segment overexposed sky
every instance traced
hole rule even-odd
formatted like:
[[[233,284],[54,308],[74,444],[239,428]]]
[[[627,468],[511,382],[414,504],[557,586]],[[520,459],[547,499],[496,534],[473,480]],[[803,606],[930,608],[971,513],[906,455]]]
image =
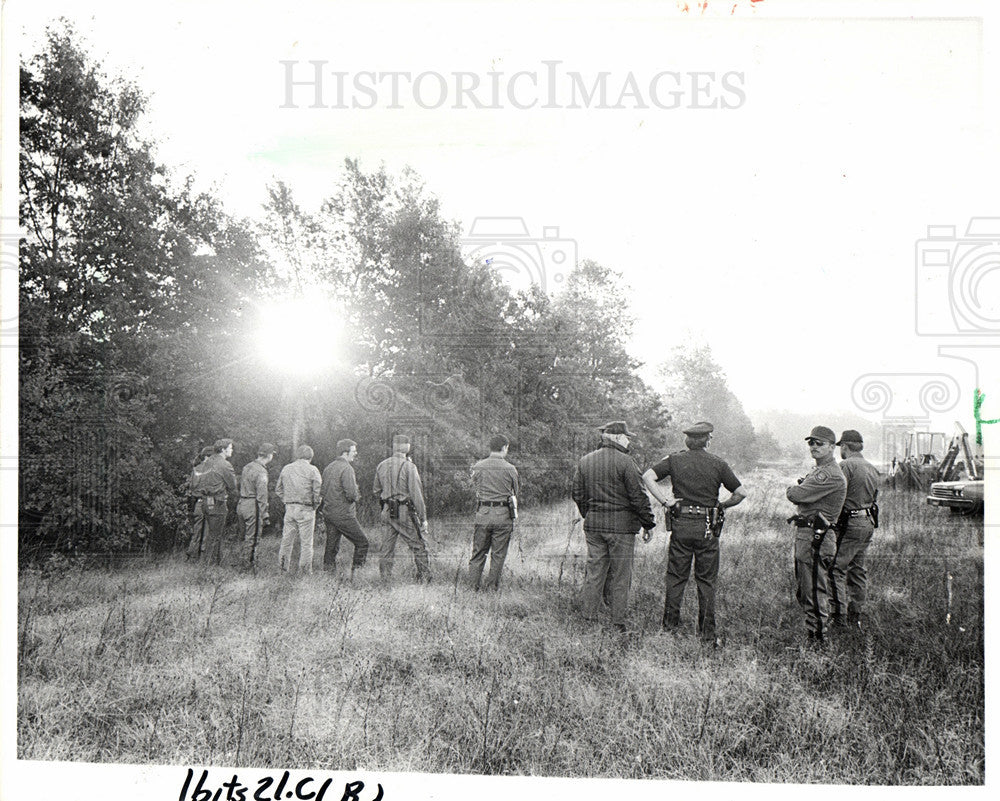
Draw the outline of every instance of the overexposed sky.
[[[653,367],[676,345],[707,341],[748,409],[851,410],[853,382],[863,373],[951,372],[964,389],[974,379],[955,362],[936,358],[938,339],[915,335],[915,244],[929,224],[958,226],[952,248],[959,246],[969,217],[1000,214],[997,204],[996,89],[979,19],[920,18],[936,6],[896,2],[817,4],[743,0],[681,12],[682,3],[582,4],[288,2],[276,13],[274,3],[175,3],[157,5],[14,0],[10,3],[30,49],[48,20],[61,14],[72,18],[108,67],[131,76],[151,94],[149,125],[163,161],[217,189],[233,211],[256,215],[272,178],[287,180],[308,208],[330,193],[345,157],[359,157],[365,166],[414,167],[442,201],[446,214],[468,226],[478,216],[522,217],[533,237],[554,226],[579,254],[620,270],[633,288],[637,322],[633,353]],[[489,72],[528,72],[544,85],[551,61],[566,86],[573,70],[590,82],[606,71],[611,106],[631,74],[648,108],[626,97],[623,108],[515,108],[505,96],[500,109],[452,108],[455,88],[441,108],[420,108],[406,89],[394,109],[387,81],[380,84],[374,108],[310,108],[312,88],[293,88],[297,108],[285,108],[284,60],[296,61],[296,80],[312,76],[310,61],[324,61],[324,101],[336,105],[334,72],[343,72],[348,90],[359,72],[474,73],[487,86]],[[738,108],[656,108],[648,97],[651,77],[665,71],[715,73],[714,92]],[[979,284],[980,295],[1000,297],[1000,270],[993,270]],[[945,278],[925,275],[921,291],[943,295],[949,290]],[[522,77],[513,100],[546,99]],[[725,73],[736,73],[741,95],[719,88]],[[436,78],[422,84],[425,105],[434,105]],[[950,5],[957,17],[977,6]],[[355,91],[344,104],[369,98]],[[910,10],[915,18],[887,18]],[[847,19],[820,19],[836,11]]]

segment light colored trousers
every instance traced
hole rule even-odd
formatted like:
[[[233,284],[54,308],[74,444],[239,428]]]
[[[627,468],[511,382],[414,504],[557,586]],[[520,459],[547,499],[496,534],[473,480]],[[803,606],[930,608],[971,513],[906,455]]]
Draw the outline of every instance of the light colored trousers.
[[[302,572],[312,573],[314,545],[313,544],[316,513],[314,508],[298,504],[288,504],[285,509],[281,544],[279,548],[279,565],[281,570],[286,571],[290,568],[289,564],[296,536],[298,536],[300,543],[300,552],[299,567]]]

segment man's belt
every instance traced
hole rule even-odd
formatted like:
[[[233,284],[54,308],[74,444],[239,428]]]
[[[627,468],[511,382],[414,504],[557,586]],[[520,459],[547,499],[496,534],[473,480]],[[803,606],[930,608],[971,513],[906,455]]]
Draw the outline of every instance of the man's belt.
[[[508,506],[508,502],[506,500],[502,501],[488,501],[480,500],[478,502],[479,506],[498,507],[504,507]]]
[[[844,514],[845,514],[851,517],[858,517],[868,515],[872,512],[870,508],[863,508],[865,509],[851,510],[844,510]]]
[[[251,499],[256,500],[256,496],[239,496],[241,500],[242,499]]]
[[[306,506],[311,508],[315,508],[315,504],[303,502],[285,502],[284,506],[293,505],[299,505]]]
[[[708,514],[713,507],[709,507],[691,504],[679,503],[674,506],[680,514],[686,512],[701,515]]]

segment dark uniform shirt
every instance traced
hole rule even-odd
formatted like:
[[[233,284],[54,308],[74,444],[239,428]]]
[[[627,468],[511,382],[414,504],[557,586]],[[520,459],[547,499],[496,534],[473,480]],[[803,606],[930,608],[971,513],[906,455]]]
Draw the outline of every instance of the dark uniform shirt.
[[[635,463],[625,449],[615,443],[605,442],[600,449],[587,454],[580,461],[573,478],[572,497],[585,521],[588,529],[598,531],[635,533],[639,528],[652,529],[655,524],[649,500],[643,488],[640,473]]]
[[[814,512],[822,512],[831,522],[837,519],[843,507],[847,489],[847,481],[834,458],[831,455],[819,463],[805,476],[801,484],[790,486],[786,492],[787,499],[798,506],[798,514],[807,515]]]
[[[268,508],[268,473],[265,467],[259,462],[255,460],[245,465],[241,474],[239,495],[241,499],[256,499],[259,513],[266,516]]]
[[[323,513],[326,517],[335,518],[356,518],[356,502],[359,496],[359,492],[355,472],[352,465],[343,457],[339,457],[328,465],[322,473],[322,485]]]
[[[426,509],[420,477],[416,466],[402,455],[394,454],[377,465],[373,488],[374,492],[382,501],[394,496],[400,499],[409,498],[413,501],[416,517],[422,523],[426,521]]]
[[[472,478],[477,500],[491,502],[506,502],[511,495],[517,496],[519,492],[519,479],[517,469],[503,457],[491,455],[477,462],[472,468]]]
[[[847,481],[847,492],[844,504],[844,509],[851,511],[866,509],[873,505],[878,488],[880,474],[877,468],[865,459],[860,452],[851,452],[847,458],[840,462],[840,467]]]
[[[227,495],[236,495],[237,485],[234,468],[221,453],[216,453],[200,465],[196,466],[192,472],[189,482],[191,494],[203,498],[211,497],[217,499],[224,500]]]
[[[673,494],[679,502],[706,507],[714,507],[718,504],[719,487],[724,485],[729,492],[733,492],[742,485],[727,463],[722,459],[700,447],[679,452],[669,455],[652,467],[658,481],[670,476]]]

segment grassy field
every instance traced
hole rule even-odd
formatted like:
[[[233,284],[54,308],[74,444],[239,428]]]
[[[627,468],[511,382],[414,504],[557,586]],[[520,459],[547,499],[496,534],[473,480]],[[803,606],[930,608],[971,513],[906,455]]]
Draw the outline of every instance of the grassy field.
[[[341,575],[281,576],[276,571],[277,540],[265,539],[259,575],[188,565],[177,557],[114,571],[60,567],[21,571],[19,593],[18,757],[26,759],[564,776],[911,784],[981,784],[984,780],[984,687],[982,521],[928,508],[919,494],[887,493],[870,558],[870,621],[866,634],[841,635],[824,653],[803,647],[803,628],[792,585],[792,533],[782,520],[791,511],[782,494],[788,477],[771,470],[745,477],[753,497],[731,513],[723,535],[718,611],[725,647],[706,651],[694,636],[660,634],[666,540],[661,529],[649,545],[638,543],[630,638],[582,621],[576,605],[585,563],[583,535],[569,506],[524,512],[509,555],[501,594],[472,594],[460,584],[472,541],[469,519],[433,520],[430,535],[435,584],[416,586],[407,549],[399,543],[395,586],[380,587],[375,560],[350,584]],[[683,614],[692,626],[697,607],[690,584]]]

